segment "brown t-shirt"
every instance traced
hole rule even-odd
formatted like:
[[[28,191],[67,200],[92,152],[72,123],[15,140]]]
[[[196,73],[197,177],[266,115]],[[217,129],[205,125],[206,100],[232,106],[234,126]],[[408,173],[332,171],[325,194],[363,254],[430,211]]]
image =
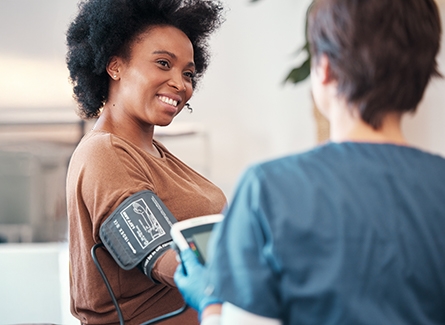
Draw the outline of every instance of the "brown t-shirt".
[[[71,308],[73,314],[84,324],[118,324],[118,317],[115,307],[103,281],[91,257],[91,247],[100,241],[99,230],[101,225],[123,200],[142,190],[151,190],[161,199],[178,221],[209,214],[220,213],[226,203],[226,199],[222,191],[208,180],[183,163],[158,142],[153,142],[163,157],[154,157],[127,141],[112,134],[99,131],[91,131],[82,140],[72,155],[67,177],[67,197],[69,225]],[[153,318],[180,308],[184,303],[179,292],[174,286],[173,275],[177,265],[174,252],[169,250],[157,260],[151,276],[162,284],[155,284],[137,268],[127,271],[120,268],[105,249],[99,249],[97,253],[98,259],[110,283],[122,311],[126,325],[138,325]],[[190,310],[161,324],[198,324],[196,312]]]

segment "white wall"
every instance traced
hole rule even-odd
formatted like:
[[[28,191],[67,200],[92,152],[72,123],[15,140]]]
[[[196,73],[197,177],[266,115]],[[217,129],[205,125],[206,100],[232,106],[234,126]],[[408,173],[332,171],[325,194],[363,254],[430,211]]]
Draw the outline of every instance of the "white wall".
[[[0,76],[4,76],[0,80],[0,110],[11,108],[32,108],[51,107],[66,108],[73,105],[71,98],[71,89],[67,80],[68,74],[65,64],[65,33],[69,22],[75,13],[77,0],[0,0]]]
[[[418,109],[417,115],[405,117],[403,126],[408,139],[417,146],[445,156],[445,78],[439,79],[437,78],[432,80]],[[438,58],[439,69],[441,74],[445,76],[445,33],[443,30],[442,37],[442,46]],[[438,3],[441,13],[442,25],[442,29],[445,30],[445,0],[440,0]]]

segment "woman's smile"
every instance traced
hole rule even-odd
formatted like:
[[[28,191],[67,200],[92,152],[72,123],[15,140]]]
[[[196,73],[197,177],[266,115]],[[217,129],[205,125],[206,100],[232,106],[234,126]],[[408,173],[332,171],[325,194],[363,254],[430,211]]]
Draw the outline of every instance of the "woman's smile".
[[[177,107],[178,103],[178,101],[174,99],[164,96],[161,96],[163,95],[157,97],[164,103],[168,104],[172,106]]]

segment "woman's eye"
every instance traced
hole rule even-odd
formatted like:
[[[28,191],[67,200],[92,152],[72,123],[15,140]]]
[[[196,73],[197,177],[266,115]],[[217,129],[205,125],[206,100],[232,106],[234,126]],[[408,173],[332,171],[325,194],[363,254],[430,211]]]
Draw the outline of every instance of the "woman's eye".
[[[190,79],[193,79],[195,77],[195,73],[191,72],[184,72],[184,76]]]
[[[157,63],[162,66],[168,68],[169,66],[169,62],[165,60],[158,60]]]

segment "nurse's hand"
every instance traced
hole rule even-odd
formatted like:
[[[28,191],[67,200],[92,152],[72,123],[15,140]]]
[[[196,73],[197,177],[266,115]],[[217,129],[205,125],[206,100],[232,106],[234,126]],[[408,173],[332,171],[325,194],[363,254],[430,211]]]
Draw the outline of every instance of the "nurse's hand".
[[[213,290],[208,284],[208,278],[207,269],[198,260],[195,254],[190,248],[180,253],[183,265],[180,263],[175,272],[174,277],[175,282],[184,299],[188,305],[198,311],[200,315],[206,307],[212,304],[220,304],[221,302],[215,297],[211,295]]]

